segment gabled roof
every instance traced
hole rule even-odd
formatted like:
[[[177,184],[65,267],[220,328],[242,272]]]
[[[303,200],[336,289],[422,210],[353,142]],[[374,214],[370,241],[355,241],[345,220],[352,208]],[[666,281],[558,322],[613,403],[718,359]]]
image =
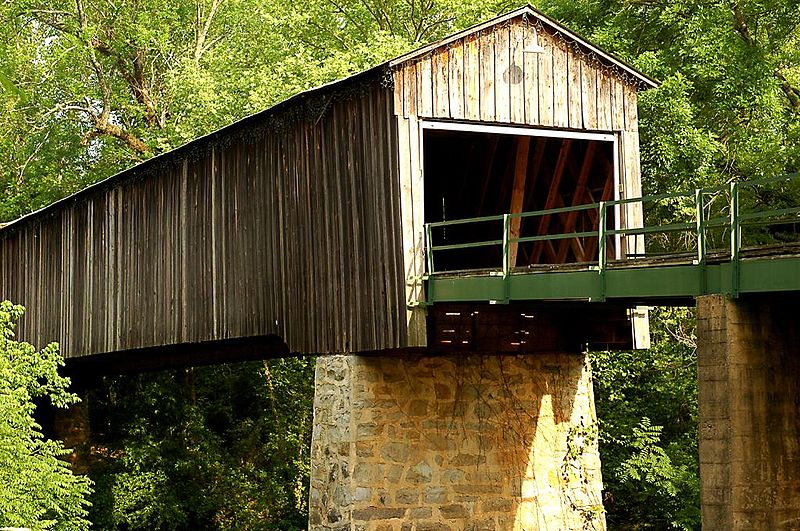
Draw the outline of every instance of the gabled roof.
[[[555,34],[560,34],[564,39],[575,43],[582,48],[596,56],[601,62],[618,68],[636,80],[638,85],[642,88],[654,88],[658,86],[658,82],[623,61],[604,51],[531,6],[527,5],[488,21],[481,23],[449,36],[441,40],[425,46],[389,61],[389,66],[394,67],[420,57],[438,48],[446,46],[467,36],[498,25],[518,17],[528,17],[548,28]]]

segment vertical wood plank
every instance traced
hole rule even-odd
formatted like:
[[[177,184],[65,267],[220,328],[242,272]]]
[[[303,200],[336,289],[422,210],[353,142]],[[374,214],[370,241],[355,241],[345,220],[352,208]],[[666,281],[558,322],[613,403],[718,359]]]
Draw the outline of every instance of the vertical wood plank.
[[[420,96],[420,106],[418,109],[419,116],[426,117],[433,117],[433,96],[434,86],[432,76],[431,56],[426,56],[417,63],[417,68],[419,75],[419,83],[417,90]]]
[[[640,166],[639,137],[638,132],[623,131],[621,136],[623,159],[622,168],[624,172],[624,193],[623,198],[641,197],[641,183]],[[624,219],[626,228],[639,228],[643,226],[643,206],[641,202],[634,202],[626,205]],[[625,245],[625,250],[629,253],[643,254],[644,250],[644,237],[628,236]]]
[[[491,31],[484,31],[479,34],[480,88],[481,92],[480,105],[480,119],[487,121],[495,121],[496,117],[495,104],[495,70],[494,33]]]
[[[611,112],[612,124],[612,130],[624,130],[625,127],[624,118],[625,113],[623,96],[624,92],[623,85],[621,81],[613,79],[613,88],[611,102],[612,108]]]
[[[510,87],[510,102],[511,108],[510,115],[510,119],[513,123],[522,124],[526,123],[526,102],[529,101],[525,92],[526,87],[525,62],[525,54],[523,53],[525,42],[524,28],[520,22],[517,21],[511,25],[510,31],[511,59],[508,71],[508,80]]]
[[[582,83],[581,61],[579,55],[574,52],[575,51],[570,49],[567,57],[568,71],[568,101],[569,127],[576,129],[583,128],[583,103],[584,95]]]
[[[543,126],[552,126],[554,123],[554,80],[553,76],[554,54],[554,48],[553,37],[543,32],[539,33],[539,42],[545,48],[542,53],[536,54],[537,58],[538,72],[538,90],[539,124]]]
[[[470,35],[464,38],[464,67],[463,72],[464,78],[465,118],[472,120],[478,120],[480,117],[480,66],[479,43],[476,35]]]
[[[590,65],[585,58],[582,58],[581,71],[581,82],[583,97],[583,104],[582,108],[583,114],[582,121],[585,128],[593,130],[598,129],[598,93],[597,72],[596,68]]]
[[[638,129],[637,93],[635,88],[631,86],[625,86],[623,91],[624,105],[624,112],[625,130],[637,133]]]
[[[569,127],[568,82],[569,74],[568,70],[567,53],[563,43],[555,39],[553,49],[553,88],[554,100],[553,104],[554,114],[554,118],[553,125],[560,127]]]
[[[424,192],[424,184],[422,162],[422,149],[419,122],[413,118],[409,118],[409,154],[411,158],[410,166],[412,181],[413,221],[413,279],[414,294],[412,300],[419,301],[424,301],[424,286],[421,278],[425,271],[424,212],[425,197]],[[409,342],[416,346],[422,346],[427,343],[424,313],[421,309],[417,309],[409,333]]]
[[[404,80],[405,86],[408,116],[417,116],[417,86],[416,63],[410,62],[406,64],[404,71]]]
[[[402,116],[407,117],[407,112],[405,106],[404,70],[400,67],[396,67],[393,71],[394,88],[393,92],[394,98],[394,114],[397,116]]]
[[[432,54],[433,95],[433,113],[435,117],[445,118],[450,116],[449,95],[449,79],[448,68],[449,54],[447,49],[444,48]]]
[[[540,125],[539,110],[539,93],[540,89],[539,78],[539,57],[542,53],[523,53],[523,72],[524,110],[525,114],[524,119],[524,123],[531,125]],[[523,48],[532,50],[541,45],[537,36],[532,29],[523,27]]]
[[[464,108],[464,81],[463,77],[464,53],[463,42],[459,41],[456,45],[449,47],[448,64],[448,76],[449,100],[450,116],[455,119],[463,119],[465,115]]]
[[[510,107],[511,81],[509,67],[510,69],[510,27],[500,27],[495,28],[495,78],[494,82],[495,90],[495,117],[496,121],[506,123],[510,122],[511,107]]]

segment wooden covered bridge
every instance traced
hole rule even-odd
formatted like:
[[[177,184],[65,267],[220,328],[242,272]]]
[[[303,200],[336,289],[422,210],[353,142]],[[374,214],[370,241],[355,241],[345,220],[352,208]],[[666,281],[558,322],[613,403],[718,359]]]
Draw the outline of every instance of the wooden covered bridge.
[[[655,83],[530,8],[524,8],[349,78],[302,93],[276,106],[132,168],[6,226],[0,233],[2,295],[29,308],[18,334],[36,345],[58,340],[67,359],[190,344],[199,363],[227,340],[260,339],[268,346],[278,337],[295,353],[371,352],[426,345],[425,311],[414,306],[424,301],[424,224],[428,222],[594,202],[640,195],[636,92]],[[520,255],[519,264],[582,261],[590,250],[574,245]],[[568,224],[588,230],[597,227],[597,216],[573,215]],[[612,221],[623,226],[640,224],[640,211]],[[130,353],[133,358],[169,356],[168,351]]]
[[[745,486],[732,463],[749,453],[731,442],[734,432],[751,449],[769,440],[774,456],[792,451],[800,430],[790,426],[768,433],[741,416],[703,409],[704,392],[713,406],[750,412],[756,402],[753,393],[741,394],[748,356],[738,366],[726,358],[736,327],[760,312],[734,312],[730,296],[800,291],[800,260],[787,248],[755,251],[742,244],[742,226],[770,219],[785,231],[799,211],[795,206],[741,213],[740,190],[787,184],[781,180],[641,199],[637,91],[657,86],[654,81],[530,7],[524,7],[359,74],[294,96],[285,102],[141,164],[0,229],[0,294],[27,307],[18,336],[37,345],[58,340],[73,371],[120,371],[194,365],[300,353],[326,355],[318,358],[310,527],[324,529],[353,524],[398,526],[405,520],[460,529],[480,520],[486,529],[604,528],[596,441],[590,441],[573,463],[578,479],[560,479],[571,437],[595,419],[590,376],[581,354],[587,348],[626,348],[647,343],[646,314],[636,304],[692,303],[695,297],[721,294],[707,344],[726,371],[701,374],[701,420],[720,427],[702,438],[704,525],[729,529],[737,512],[747,512],[752,485],[790,490],[800,484],[800,473],[762,469]],[[695,218],[652,228],[643,223],[648,202],[693,200]],[[683,233],[693,248],[673,249],[658,261],[644,256],[645,244],[655,234]],[[774,362],[761,357],[756,379],[783,390],[781,407],[791,411],[796,379],[774,377]],[[766,330],[755,322],[746,333],[755,347]],[[786,512],[799,509],[788,495],[774,498]],[[531,406],[525,416],[511,415],[521,403]],[[782,309],[783,301],[753,302]],[[775,332],[772,345],[790,345]],[[723,252],[712,245],[728,234]]]

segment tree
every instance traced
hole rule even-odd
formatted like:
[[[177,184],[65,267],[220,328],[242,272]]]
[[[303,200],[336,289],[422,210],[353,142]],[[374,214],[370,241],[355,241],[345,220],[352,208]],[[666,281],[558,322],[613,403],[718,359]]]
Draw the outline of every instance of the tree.
[[[600,426],[600,449],[605,492],[605,505],[609,527],[616,529],[699,529],[700,523],[696,358],[693,311],[679,308],[660,308],[651,313],[653,347],[647,351],[591,353],[596,405]]]
[[[306,528],[313,393],[313,359],[292,358],[106,378],[91,394],[95,462],[90,473],[97,483],[91,516],[93,523],[102,529],[218,529],[297,530]]]
[[[58,368],[64,365],[56,344],[51,344],[38,353],[32,345],[13,340],[15,324],[25,310],[4,300],[0,305],[0,525],[25,527],[35,530],[73,530],[88,529],[87,512],[87,498],[91,491],[89,478],[74,475],[66,462],[59,458],[69,453],[60,442],[45,439],[38,424],[34,421],[34,398],[46,398],[56,407],[64,408],[78,401],[78,397],[68,391],[69,380],[59,375]]]

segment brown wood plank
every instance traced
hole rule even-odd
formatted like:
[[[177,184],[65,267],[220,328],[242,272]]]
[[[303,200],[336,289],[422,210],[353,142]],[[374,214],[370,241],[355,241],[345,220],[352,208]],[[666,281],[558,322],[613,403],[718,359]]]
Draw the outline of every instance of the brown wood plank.
[[[569,50],[567,57],[568,78],[567,95],[568,119],[570,128],[580,129],[585,127],[583,123],[583,106],[584,94],[582,82],[581,62],[580,58],[573,50]]]
[[[525,37],[524,28],[520,21],[517,21],[510,26],[510,63],[508,69],[507,77],[510,89],[510,121],[518,124],[522,124],[526,123],[525,110],[526,97],[525,90],[525,59],[523,51],[525,42],[524,41]]]
[[[397,116],[402,116],[407,117],[407,114],[405,98],[406,97],[404,85],[404,68],[395,68],[392,73],[394,82],[394,88],[393,92],[394,100],[394,114]]]
[[[624,119],[624,103],[623,99],[624,89],[622,82],[615,79],[612,86],[613,87],[611,101],[611,112],[612,130],[624,130],[625,126]]]
[[[511,79],[510,64],[511,60],[510,53],[510,27],[498,27],[495,31],[495,67],[494,71],[495,103],[495,120],[498,122],[508,123],[511,119]]]
[[[608,131],[612,130],[612,107],[613,81],[608,74],[600,70],[598,74],[597,99],[597,123],[598,129]]]
[[[464,108],[465,118],[471,120],[480,120],[480,67],[479,43],[475,34],[464,38],[464,66],[463,70],[464,80]]]
[[[480,119],[492,122],[496,120],[496,111],[495,104],[496,100],[495,91],[495,54],[494,31],[484,31],[479,34],[479,56],[480,66],[479,70],[480,80]]]
[[[448,67],[448,78],[449,100],[450,116],[455,119],[462,119],[465,117],[464,100],[464,54],[463,41],[458,44],[449,48]]]
[[[404,69],[404,79],[406,95],[407,111],[409,116],[417,116],[417,84],[416,63],[407,63]]]
[[[515,162],[514,181],[512,191],[509,214],[520,214],[522,210],[526,187],[526,183],[528,176],[528,159],[530,143],[530,136],[521,136],[517,138]],[[510,219],[509,224],[509,239],[520,238],[520,232],[521,218],[515,217]],[[518,243],[509,243],[509,267],[516,267]]]
[[[553,48],[553,108],[554,118],[553,125],[560,127],[566,127],[570,126],[569,117],[568,90],[568,82],[569,76],[567,56],[567,52],[564,43],[556,40],[556,44]]]
[[[582,117],[583,127],[592,130],[598,129],[598,88],[597,77],[598,73],[595,67],[590,65],[583,56],[581,59],[581,84],[583,97],[582,100]]]
[[[625,86],[623,90],[623,99],[625,130],[631,132],[638,132],[638,121],[637,98],[637,94],[635,88],[630,86]]]
[[[539,57],[542,53],[523,53],[523,86],[524,108],[524,123],[531,125],[540,125],[539,110],[539,105],[540,101],[539,94],[540,87],[539,78]],[[519,24],[518,28],[522,28],[523,49],[533,49],[534,46],[540,46],[538,35],[531,29],[527,29],[523,26]]]
[[[417,69],[419,76],[419,82],[417,90],[420,97],[418,109],[419,116],[424,117],[433,117],[433,86],[432,61],[430,56],[426,56],[417,63]]]
[[[442,118],[450,117],[449,86],[449,75],[448,71],[449,53],[446,47],[433,53],[432,58],[433,94],[433,112],[434,116]]]
[[[553,73],[554,65],[554,37],[540,31],[539,36],[540,43],[544,48],[544,52],[537,54],[538,63],[538,90],[539,124],[543,126],[552,126],[554,123],[554,81]]]

